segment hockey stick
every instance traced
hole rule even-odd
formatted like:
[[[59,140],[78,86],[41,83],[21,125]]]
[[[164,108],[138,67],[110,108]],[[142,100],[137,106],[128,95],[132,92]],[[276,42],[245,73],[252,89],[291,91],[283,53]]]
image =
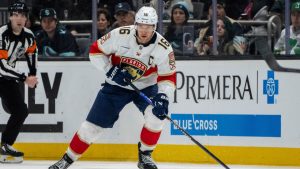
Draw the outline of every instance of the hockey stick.
[[[265,60],[267,64],[272,70],[280,72],[285,72],[300,73],[300,69],[291,68],[283,67],[278,63],[274,55],[268,45],[267,38],[263,37],[257,37],[255,41],[255,45],[257,49],[262,56],[264,60]]]
[[[166,119],[167,119],[175,126],[185,135],[188,137],[197,145],[209,155],[216,161],[220,164],[226,169],[230,169],[227,165],[218,158],[204,146],[200,143],[194,138],[186,131],[182,128],[167,115],[165,115]],[[126,80],[129,85],[143,98],[146,102],[153,106],[154,106],[151,100],[142,92],[134,85],[133,85],[131,81],[127,80]]]

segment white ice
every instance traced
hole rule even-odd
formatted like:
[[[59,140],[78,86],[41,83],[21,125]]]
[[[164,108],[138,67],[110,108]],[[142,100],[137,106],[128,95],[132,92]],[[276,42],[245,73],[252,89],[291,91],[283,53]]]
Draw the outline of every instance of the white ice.
[[[136,162],[112,162],[104,161],[106,162],[82,161],[77,161],[68,168],[69,169],[138,169],[136,165]],[[27,160],[20,164],[1,164],[0,162],[0,169],[48,169],[49,166],[55,162],[53,161],[27,161]],[[220,165],[216,165],[218,164],[212,165],[191,164],[183,163],[165,163],[159,162],[158,164],[158,168],[161,169],[223,169],[225,168]],[[264,166],[242,165],[229,165],[227,166],[231,169],[300,169],[300,165],[299,167],[285,166]]]

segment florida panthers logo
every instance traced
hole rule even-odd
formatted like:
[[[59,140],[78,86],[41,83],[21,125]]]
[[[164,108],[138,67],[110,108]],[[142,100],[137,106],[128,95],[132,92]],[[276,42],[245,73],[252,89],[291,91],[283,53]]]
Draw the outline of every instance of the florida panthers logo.
[[[132,76],[134,78],[133,81],[135,81],[141,78],[145,72],[146,72],[147,68],[146,64],[145,64],[142,62],[136,59],[132,58],[125,57],[121,57],[121,67],[125,68]]]

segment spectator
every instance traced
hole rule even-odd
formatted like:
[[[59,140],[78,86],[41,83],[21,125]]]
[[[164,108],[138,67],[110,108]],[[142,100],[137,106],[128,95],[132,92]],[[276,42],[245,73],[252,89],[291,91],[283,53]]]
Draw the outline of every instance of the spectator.
[[[280,17],[281,21],[284,21],[285,19],[285,12],[284,14],[285,8],[285,0],[276,0],[270,9],[270,15],[278,15]],[[290,4],[294,4],[292,3],[297,2],[300,0],[290,0]],[[283,28],[285,26],[284,23],[285,22],[282,22],[283,26],[282,24]]]
[[[196,47],[198,55],[207,55],[212,54],[212,45],[213,37],[211,36],[207,36],[206,33],[207,29],[202,29],[200,32],[199,40],[198,41]],[[218,44],[217,48],[218,50],[218,54],[223,55],[228,53],[225,53],[225,44],[229,41],[228,36],[228,31],[226,30],[224,21],[220,19],[218,19],[217,22],[217,28]]]
[[[97,21],[98,19],[97,23],[98,35],[98,39],[100,38],[107,33],[108,33],[109,29],[108,29],[110,25],[111,21],[111,17],[110,14],[107,9],[101,8],[99,8],[97,14]]]
[[[233,37],[237,35],[241,35],[243,32],[243,30],[240,24],[239,24],[234,20],[226,15],[225,9],[226,5],[224,1],[225,0],[218,0],[217,3],[217,18],[223,20],[225,24],[226,28],[227,31],[228,29],[228,33],[229,39],[233,39]],[[209,10],[208,18],[209,20],[206,24],[212,26],[212,15],[213,13],[211,3]],[[212,35],[212,30],[208,33],[211,35]]]
[[[289,40],[290,50],[288,54],[300,54],[300,2],[293,2],[291,8],[291,26],[289,27],[290,31],[290,36]],[[285,54],[286,47],[285,42],[285,30],[286,29],[282,30],[280,37],[274,47],[274,52],[277,54]]]
[[[42,30],[38,31],[36,35],[37,43],[39,51],[39,54],[41,54],[44,56],[75,56],[78,52],[78,46],[73,35],[69,32],[60,26],[57,18],[56,11],[52,8],[47,8],[40,11],[40,15]]]
[[[171,18],[172,10],[174,5],[179,3],[179,2],[183,3],[182,2],[186,4],[187,5],[185,5],[187,9],[189,14],[189,18],[192,19],[193,19],[193,12],[194,10],[193,5],[191,0],[167,0],[163,1],[164,4],[163,19],[169,19]],[[151,6],[152,6],[157,9],[158,5],[158,0],[151,0],[150,2]]]
[[[188,22],[189,17],[189,13],[188,11],[185,3],[178,3],[173,6],[171,13],[171,22],[167,29],[166,34],[165,32],[164,36],[169,42],[171,44],[174,51],[175,55],[192,54],[193,52],[194,29],[193,25],[188,25],[187,20]]]
[[[113,25],[112,24],[111,30],[119,27],[124,26],[133,25],[134,23],[134,18],[135,14],[132,10],[130,6],[127,2],[122,2],[124,3],[118,3],[115,7],[115,14],[114,16],[116,20]]]
[[[225,26],[225,30],[227,31],[227,42],[232,41],[233,43],[234,48],[235,46],[235,51],[239,53],[240,54],[244,54],[245,47],[244,46],[246,41],[244,37],[240,36],[243,34],[243,29],[239,23],[238,23],[234,20],[226,16],[225,9],[225,4],[223,0],[218,0],[217,3],[217,19],[219,19],[223,21]],[[203,28],[199,31],[199,37],[196,39],[195,46],[197,49],[198,55],[199,53],[199,48],[201,48],[201,44],[200,44],[202,40],[206,41],[211,42],[212,39],[208,40],[207,41],[208,37],[212,37],[213,35],[213,31],[212,24],[213,26],[212,20],[212,16],[213,10],[212,12],[212,7],[210,4],[209,12],[207,17],[209,20],[205,23]],[[234,38],[239,40],[231,41],[234,39]]]

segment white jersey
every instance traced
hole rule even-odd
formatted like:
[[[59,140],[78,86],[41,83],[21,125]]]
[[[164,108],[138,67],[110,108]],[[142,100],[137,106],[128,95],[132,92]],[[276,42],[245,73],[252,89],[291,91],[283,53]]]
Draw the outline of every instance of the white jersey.
[[[89,57],[91,61],[97,68],[105,71],[106,73],[114,64],[130,70],[130,74],[134,77],[133,83],[138,89],[142,89],[158,83],[159,93],[166,93],[169,97],[173,91],[174,93],[176,80],[175,59],[172,47],[159,33],[155,32],[149,43],[145,45],[138,44],[136,37],[136,30],[133,25],[118,28],[113,30],[95,42],[91,45]],[[119,85],[107,77],[106,82],[113,85]],[[132,90],[131,86],[118,86]]]
[[[288,54],[300,54],[299,52],[300,42],[300,30],[295,31],[293,28],[293,26],[290,26],[290,36],[289,40],[290,46],[290,50]],[[281,33],[280,37],[276,43],[274,47],[274,51],[280,54],[285,54],[286,45],[285,44],[285,29],[283,29]]]

